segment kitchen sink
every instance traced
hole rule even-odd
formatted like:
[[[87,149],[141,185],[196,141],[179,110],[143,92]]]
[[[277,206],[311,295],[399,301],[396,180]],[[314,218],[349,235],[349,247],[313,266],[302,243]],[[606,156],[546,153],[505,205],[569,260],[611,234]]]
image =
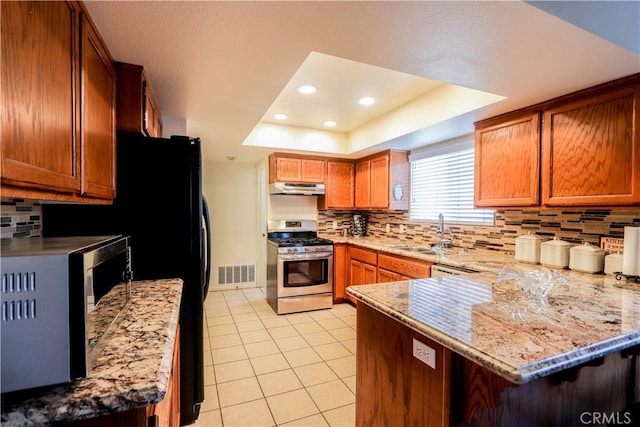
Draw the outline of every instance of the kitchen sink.
[[[432,255],[442,255],[443,252],[441,248],[427,247],[422,246],[400,245],[393,245],[392,248],[405,251],[423,254]]]

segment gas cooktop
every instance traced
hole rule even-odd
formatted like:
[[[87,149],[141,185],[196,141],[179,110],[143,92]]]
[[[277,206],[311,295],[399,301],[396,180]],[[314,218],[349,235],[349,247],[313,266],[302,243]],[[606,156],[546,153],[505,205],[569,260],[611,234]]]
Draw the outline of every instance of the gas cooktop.
[[[279,247],[293,247],[314,246],[333,245],[333,242],[327,239],[315,237],[271,237],[270,235],[269,240],[275,243]]]

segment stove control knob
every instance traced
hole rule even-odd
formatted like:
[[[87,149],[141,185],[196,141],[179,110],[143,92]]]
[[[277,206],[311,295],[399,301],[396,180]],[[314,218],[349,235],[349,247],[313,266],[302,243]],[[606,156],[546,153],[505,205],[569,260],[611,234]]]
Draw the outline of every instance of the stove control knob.
[[[295,249],[291,248],[289,248],[288,250],[287,248],[287,253],[295,253]]]

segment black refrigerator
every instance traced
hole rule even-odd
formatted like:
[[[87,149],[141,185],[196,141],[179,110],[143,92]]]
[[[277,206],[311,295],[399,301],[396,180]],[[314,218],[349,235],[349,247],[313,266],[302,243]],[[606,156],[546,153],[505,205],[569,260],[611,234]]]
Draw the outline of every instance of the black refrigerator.
[[[210,271],[210,231],[207,205],[202,193],[201,144],[199,139],[175,136],[168,139],[150,138],[128,133],[119,133],[117,139],[117,195],[112,205],[42,204],[42,236],[90,235],[122,234],[131,236],[133,280],[172,278],[182,278],[184,283],[180,314],[181,341],[180,346],[180,383],[181,425],[190,424],[197,419],[204,394],[203,341],[203,303],[208,290]]]

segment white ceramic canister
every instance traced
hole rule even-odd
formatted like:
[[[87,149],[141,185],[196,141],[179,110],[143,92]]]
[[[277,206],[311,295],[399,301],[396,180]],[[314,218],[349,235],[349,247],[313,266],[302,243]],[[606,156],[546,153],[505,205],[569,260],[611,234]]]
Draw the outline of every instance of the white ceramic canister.
[[[572,247],[570,250],[570,259],[569,268],[572,270],[588,273],[595,273],[602,272],[604,267],[604,251],[598,247],[585,242],[584,244]]]
[[[540,262],[540,251],[542,238],[529,231],[526,235],[519,236],[515,240],[515,259],[518,261],[537,264]]]
[[[568,242],[560,240],[557,237],[552,240],[546,241],[541,243],[540,260],[541,264],[548,267],[565,268],[569,266],[570,253],[570,249],[572,245]]]
[[[623,254],[610,254],[605,256],[604,261],[604,270],[605,274],[612,275],[616,273],[621,273],[623,266]]]

